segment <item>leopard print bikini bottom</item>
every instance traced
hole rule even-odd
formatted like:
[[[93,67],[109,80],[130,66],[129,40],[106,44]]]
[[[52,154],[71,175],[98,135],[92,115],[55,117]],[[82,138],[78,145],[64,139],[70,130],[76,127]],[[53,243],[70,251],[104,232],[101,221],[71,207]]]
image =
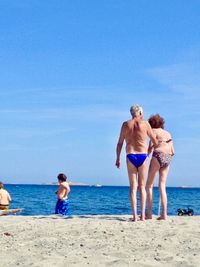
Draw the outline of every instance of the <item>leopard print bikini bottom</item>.
[[[158,161],[160,165],[161,168],[168,167],[171,161],[172,157],[171,155],[161,152],[153,152],[153,157],[155,157]]]

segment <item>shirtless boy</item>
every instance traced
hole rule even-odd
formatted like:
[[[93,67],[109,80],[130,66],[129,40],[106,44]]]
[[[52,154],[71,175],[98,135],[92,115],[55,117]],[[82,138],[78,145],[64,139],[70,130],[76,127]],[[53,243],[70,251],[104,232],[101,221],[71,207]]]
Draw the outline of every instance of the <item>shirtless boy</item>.
[[[149,137],[153,144],[157,146],[157,141],[154,134],[148,121],[143,120],[143,109],[138,105],[133,105],[130,110],[133,119],[127,121],[122,124],[122,126],[117,146],[116,153],[116,164],[117,168],[120,168],[120,155],[124,140],[125,140],[126,144],[127,166],[128,173],[130,185],[130,198],[132,207],[133,215],[133,221],[137,221],[137,187],[139,187],[140,196],[141,214],[140,220],[145,220],[146,193],[145,186],[146,182],[147,160],[147,138]],[[138,177],[138,186],[137,183],[137,175]]]
[[[56,192],[58,200],[57,201],[55,210],[55,214],[66,215],[68,215],[68,209],[69,211],[68,204],[68,195],[70,191],[70,187],[68,183],[67,181],[66,183],[67,178],[65,174],[61,173],[60,173],[57,178],[58,178],[58,185],[59,183],[58,191]]]
[[[7,210],[9,207],[10,201],[11,203],[11,198],[9,193],[8,192],[8,191],[3,188],[4,186],[2,182],[0,182],[0,210]]]

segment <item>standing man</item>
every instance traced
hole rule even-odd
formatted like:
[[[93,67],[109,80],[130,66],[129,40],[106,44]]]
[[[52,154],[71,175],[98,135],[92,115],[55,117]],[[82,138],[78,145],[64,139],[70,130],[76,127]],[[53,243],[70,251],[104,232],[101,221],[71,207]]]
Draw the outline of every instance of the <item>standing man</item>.
[[[145,220],[146,193],[145,188],[146,181],[147,161],[147,138],[149,137],[154,145],[157,145],[157,141],[152,130],[150,125],[147,121],[143,120],[143,109],[139,105],[135,105],[130,108],[130,112],[132,116],[132,119],[127,121],[122,124],[120,135],[117,146],[116,153],[117,154],[116,163],[117,168],[120,168],[120,155],[124,140],[126,141],[127,167],[130,185],[130,198],[132,207],[133,215],[133,221],[137,221],[137,185],[139,188],[140,195],[141,215],[140,220]],[[137,175],[138,177],[138,186],[137,183]]]

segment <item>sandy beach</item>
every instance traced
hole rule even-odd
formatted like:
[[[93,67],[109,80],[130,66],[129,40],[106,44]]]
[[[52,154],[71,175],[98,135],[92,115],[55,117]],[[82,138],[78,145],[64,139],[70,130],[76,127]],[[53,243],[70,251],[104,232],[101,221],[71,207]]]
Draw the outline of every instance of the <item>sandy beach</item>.
[[[199,266],[200,258],[200,217],[171,217],[166,221],[157,221],[155,218],[150,221],[133,223],[128,221],[129,216],[87,216],[68,218],[66,219],[52,216],[50,217],[44,217],[2,216],[0,219],[0,228],[1,244],[0,257],[1,267],[14,266],[58,266],[62,267],[71,266],[172,266]]]

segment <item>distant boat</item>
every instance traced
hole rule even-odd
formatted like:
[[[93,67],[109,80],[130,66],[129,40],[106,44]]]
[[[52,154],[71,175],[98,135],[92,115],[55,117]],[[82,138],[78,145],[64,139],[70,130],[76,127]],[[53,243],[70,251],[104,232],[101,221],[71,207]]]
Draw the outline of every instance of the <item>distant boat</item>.
[[[97,184],[93,186],[97,187],[101,187],[103,186],[99,184]]]
[[[176,188],[193,188],[190,186],[179,186]]]
[[[89,184],[87,184],[79,182],[71,182],[70,180],[69,185],[72,186],[89,186]]]
[[[70,181],[68,182],[70,186],[88,186],[90,185],[85,183],[79,182],[74,182]],[[41,185],[54,185],[52,186],[57,185],[59,184],[56,182],[53,182],[49,183],[45,183]]]

